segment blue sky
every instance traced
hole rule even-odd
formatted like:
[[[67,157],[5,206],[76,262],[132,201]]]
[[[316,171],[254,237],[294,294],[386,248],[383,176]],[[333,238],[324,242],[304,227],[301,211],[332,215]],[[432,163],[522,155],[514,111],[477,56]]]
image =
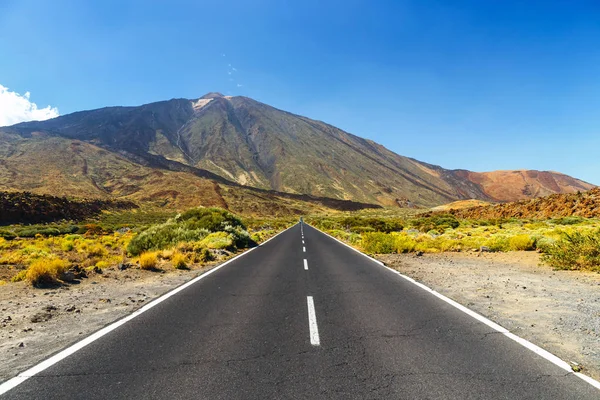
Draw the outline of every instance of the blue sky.
[[[600,3],[596,1],[526,0],[379,1],[375,0],[313,1],[256,0],[240,1],[54,1],[0,0],[0,85],[18,93],[32,92],[30,99],[41,107],[57,107],[61,114],[110,105],[134,105],[176,97],[196,98],[210,91],[248,96],[285,110],[327,122],[352,133],[375,140],[397,153],[448,168],[463,168],[478,171],[522,168],[560,171],[600,185]]]

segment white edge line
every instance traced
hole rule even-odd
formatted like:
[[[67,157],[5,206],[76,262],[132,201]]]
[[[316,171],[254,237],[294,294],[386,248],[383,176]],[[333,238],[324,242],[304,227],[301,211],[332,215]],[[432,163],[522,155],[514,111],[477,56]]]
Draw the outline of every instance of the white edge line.
[[[307,270],[308,270],[308,266],[307,259],[304,259],[304,269]]]
[[[336,238],[314,227],[315,229],[374,262],[424,290],[432,294],[447,303],[497,331],[526,348],[537,354],[562,369],[576,376],[596,388],[600,390],[600,382],[584,374],[578,372],[574,372],[569,364],[557,356],[530,342],[512,333],[505,328],[483,316],[421,283],[387,266],[382,262],[366,254]]]
[[[0,385],[0,396],[32,377],[48,368],[102,337],[164,301],[222,268],[239,258],[248,254],[255,249],[261,246],[295,226],[295,224],[265,241],[258,246],[249,249],[243,253],[238,255],[215,267],[195,278],[166,293],[125,317],[99,330],[87,337],[63,350],[12,378]]]
[[[320,346],[320,340],[317,323],[316,314],[314,306],[314,301],[312,296],[307,296],[307,303],[309,323],[310,341],[313,346]]]

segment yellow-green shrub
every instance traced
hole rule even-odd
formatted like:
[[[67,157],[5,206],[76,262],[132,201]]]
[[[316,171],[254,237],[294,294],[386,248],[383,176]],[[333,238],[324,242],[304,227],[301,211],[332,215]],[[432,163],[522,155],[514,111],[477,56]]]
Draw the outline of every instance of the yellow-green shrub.
[[[177,252],[172,255],[172,263],[174,268],[179,269],[187,269],[187,267],[186,256],[181,253]]]
[[[158,264],[158,258],[156,252],[145,252],[147,253],[142,253],[139,260],[140,264],[140,268],[146,270],[155,270]]]
[[[412,237],[405,234],[400,234],[395,236],[394,241],[394,248],[397,253],[406,253],[414,251],[417,245],[416,240]]]
[[[199,244],[202,247],[210,249],[227,249],[233,247],[233,240],[229,233],[223,232],[215,232],[210,234],[200,241]]]
[[[27,272],[27,270],[23,270],[21,271],[20,271],[15,275],[11,278],[11,282],[19,282],[24,280]]]
[[[517,251],[530,251],[535,249],[535,239],[528,235],[524,234],[521,235],[517,235],[509,238],[508,243],[509,241],[509,246],[510,250]]]
[[[110,265],[111,264],[107,261],[101,260],[96,263],[95,266],[100,269],[108,268]]]
[[[37,285],[45,283],[51,283],[55,282],[59,279],[61,274],[65,272],[69,267],[69,263],[67,261],[59,259],[38,259],[31,264],[27,270],[24,278],[33,285]]]
[[[509,250],[510,248],[509,243],[509,239],[505,236],[500,236],[496,235],[491,237],[485,242],[485,246],[487,246],[491,251],[496,252],[505,252]]]
[[[102,257],[106,256],[108,252],[104,246],[100,244],[92,244],[87,250],[88,256],[93,257]]]
[[[395,249],[394,237],[392,235],[380,232],[367,232],[362,235],[361,246],[364,251],[369,253],[378,254],[386,254],[393,253]]]

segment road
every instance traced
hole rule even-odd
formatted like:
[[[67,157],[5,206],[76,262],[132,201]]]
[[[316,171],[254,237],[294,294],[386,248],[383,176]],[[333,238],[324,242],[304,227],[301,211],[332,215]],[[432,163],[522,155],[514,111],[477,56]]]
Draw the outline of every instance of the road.
[[[456,308],[313,228],[298,224],[266,243],[195,283],[8,391],[2,398],[12,399],[385,399],[600,399],[600,391]]]

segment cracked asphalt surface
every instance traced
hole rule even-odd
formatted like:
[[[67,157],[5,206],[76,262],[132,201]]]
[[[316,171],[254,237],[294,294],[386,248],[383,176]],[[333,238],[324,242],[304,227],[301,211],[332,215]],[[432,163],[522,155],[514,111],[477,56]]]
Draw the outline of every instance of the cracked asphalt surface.
[[[568,373],[488,327],[305,224],[306,253],[302,252],[300,226],[296,225],[279,236],[163,302],[6,393],[5,399],[396,399],[599,399],[600,392],[572,374]],[[314,296],[321,346],[310,345],[306,296]],[[303,258],[308,259],[309,271],[303,269]]]

